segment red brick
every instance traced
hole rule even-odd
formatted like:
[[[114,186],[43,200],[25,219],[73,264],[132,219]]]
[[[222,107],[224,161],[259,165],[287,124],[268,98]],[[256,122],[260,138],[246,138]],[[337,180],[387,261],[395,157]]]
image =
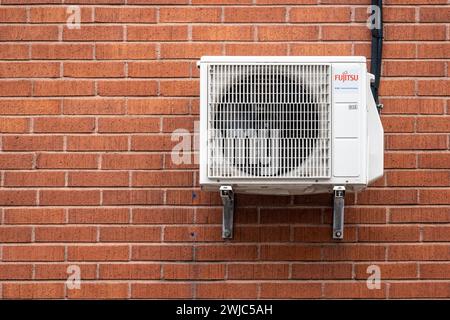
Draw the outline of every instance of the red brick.
[[[128,76],[134,78],[167,78],[190,77],[190,62],[172,61],[152,61],[150,62],[132,62],[128,63]]]
[[[146,227],[127,226],[125,227],[100,227],[100,241],[107,242],[161,242],[161,227]]]
[[[432,189],[428,190],[424,189],[425,190],[420,190],[419,195],[420,203],[423,204],[450,204],[450,189]]]
[[[128,284],[124,283],[89,283],[83,282],[79,289],[75,290],[68,290],[68,298],[75,299],[123,299],[128,297]]]
[[[318,27],[314,26],[304,26],[282,25],[273,25],[269,26],[258,26],[258,41],[293,41],[316,40],[318,39],[319,31]]]
[[[450,58],[450,44],[446,42],[442,42],[440,43],[419,43],[418,46],[418,58]]]
[[[396,226],[369,226],[365,227],[358,227],[358,242],[366,242],[364,241],[372,242],[399,242],[406,241],[404,242],[420,241],[420,231],[419,227],[407,226],[409,227],[403,226],[400,227]]]
[[[348,40],[370,40],[370,30],[365,26],[322,26],[322,40],[337,40],[341,41]]]
[[[385,246],[379,245],[348,244],[346,245],[328,246],[324,247],[323,252],[323,260],[336,261],[351,261],[380,260],[384,260],[386,250]]]
[[[224,22],[249,23],[263,23],[267,22],[271,23],[280,22],[285,22],[286,13],[286,9],[282,7],[225,7],[224,12]]]
[[[351,207],[346,207],[344,218],[345,224],[386,224],[386,209],[382,207],[353,207],[349,206]],[[332,209],[325,209],[324,223],[332,224]]]
[[[187,40],[188,35],[188,31],[187,26],[169,25],[159,25],[157,26],[128,26],[127,31],[127,40],[132,41],[176,41]]]
[[[131,285],[131,298],[138,299],[146,298],[147,299],[183,299],[192,298],[192,289],[191,284],[187,283],[136,283]]]
[[[47,99],[27,100],[17,99],[10,100],[6,99],[2,99],[0,102],[0,114],[5,115],[31,115],[60,114],[60,101],[55,99],[51,100]]]
[[[166,171],[164,172],[137,172],[133,173],[132,180],[132,185],[139,187],[150,186],[154,187],[161,186],[165,187],[170,186],[182,187],[183,186],[188,186],[188,187],[193,185],[193,176],[192,172],[172,172]]]
[[[438,245],[418,244],[408,245],[390,245],[388,249],[388,260],[397,261],[416,261],[427,260],[431,261],[436,260],[449,260],[450,254],[450,249],[449,245]]]
[[[68,210],[68,222],[75,224],[125,224],[129,222],[130,218],[129,209],[125,208],[111,208],[103,207],[101,208],[74,208]]]
[[[26,80],[0,80],[0,96],[2,97],[15,96],[30,96],[31,94],[32,87],[31,86],[31,82]]]
[[[100,151],[115,150],[113,151],[128,150],[128,138],[125,136],[71,136],[67,138],[67,150],[72,151]]]
[[[401,79],[403,80],[391,79],[386,79],[380,87],[380,95],[387,96],[410,96],[415,95],[415,81],[413,80],[409,80]]]
[[[198,96],[200,87],[198,80],[164,80],[160,82],[160,95],[165,96]]]
[[[161,265],[159,264],[147,263],[149,264],[126,264],[116,263],[114,264],[100,264],[99,271],[99,279],[117,280],[121,280],[140,279],[144,280],[153,279],[161,279]]]
[[[120,154],[107,154],[103,155],[102,160],[102,169],[158,169],[162,168],[162,155],[152,154]]]
[[[29,9],[30,19],[30,23],[67,23],[69,15],[67,8],[64,6],[57,7],[47,6],[45,7],[32,7]],[[80,10],[80,23],[92,22],[92,9],[87,7],[81,7]]]
[[[446,36],[445,26],[443,25],[392,25],[392,24],[385,27],[385,39],[388,41],[402,41],[413,40],[417,41],[422,40],[445,40]]]
[[[418,83],[418,95],[421,96],[427,95],[436,96],[446,96],[450,95],[450,80],[419,80]]]
[[[419,265],[420,271],[420,278],[423,279],[448,279],[450,274],[450,264],[445,262],[443,263],[424,263]]]
[[[64,209],[60,209],[28,208],[12,208],[10,209],[5,209],[4,214],[4,223],[7,224],[61,224],[66,222]]]
[[[46,25],[48,26],[38,25],[34,26],[30,25],[11,25],[7,26],[0,26],[0,40],[3,41],[58,41],[58,27],[53,25]]]
[[[321,210],[317,209],[288,208],[280,207],[282,208],[260,208],[260,215],[261,223],[270,223],[281,224],[279,223],[287,224],[304,223],[311,224],[316,223],[320,223],[321,219]]]
[[[416,204],[418,200],[416,190],[402,189],[382,189],[384,190],[376,189],[369,189],[358,194],[358,198],[357,203],[360,204],[372,204],[370,205],[379,204],[383,205],[390,204]]]
[[[293,228],[293,237],[294,241],[299,242],[331,242],[333,241],[331,233],[328,226],[298,226]],[[345,230],[345,235],[344,242],[356,242],[356,228],[351,227],[347,227]]]
[[[62,36],[64,41],[122,41],[124,32],[122,26],[113,26],[89,25],[85,25],[79,29],[69,29],[66,27],[64,27]]]
[[[50,283],[40,282],[38,283],[7,283],[3,284],[2,289],[3,287],[2,297],[6,299],[60,299],[64,298],[64,283]]]
[[[2,190],[0,193],[0,205],[5,206],[36,205],[36,191],[32,190]]]
[[[382,279],[414,279],[418,277],[418,267],[417,263],[378,263],[376,264],[380,269]],[[367,272],[369,266],[373,264],[355,264],[355,275],[356,279],[366,280],[373,272]]]
[[[181,99],[165,98],[152,98],[148,99],[135,99],[129,100],[127,105],[128,109],[128,114],[148,115],[171,114],[185,114],[189,113],[189,99],[179,98]]]
[[[125,245],[101,245],[72,246],[68,246],[67,253],[67,260],[70,261],[129,261],[129,247]]]
[[[289,12],[289,21],[292,22],[312,23],[317,22],[350,22],[351,16],[351,7],[316,7],[300,7],[292,8]]]
[[[80,118],[82,117],[72,118],[41,117],[34,120],[34,124],[33,128],[34,132],[41,133],[48,133],[69,132],[73,132],[86,133],[93,132],[95,127],[94,118]]]
[[[225,275],[225,264],[164,264],[163,267],[164,280],[189,280],[193,279],[204,280],[219,280],[224,279]]]
[[[220,245],[204,245],[196,247],[196,259],[200,261],[210,261],[231,260],[235,261],[248,260],[255,260],[257,257],[257,247],[249,245],[230,245],[226,246]]]
[[[31,233],[32,231],[30,227],[19,227],[5,226],[1,226],[0,229],[0,243],[12,243],[31,242],[32,235]]]
[[[219,299],[256,299],[257,295],[257,284],[251,283],[201,283],[196,285],[196,297],[200,298]]]
[[[106,115],[125,114],[125,99],[120,98],[114,99],[116,98],[108,99],[109,98],[80,99],[74,98],[76,99],[65,99],[63,102],[63,113],[70,115]]]
[[[129,118],[100,118],[98,121],[98,132],[105,133],[114,133],[137,132],[158,132],[160,129],[160,118],[146,118],[142,117],[136,118]]]
[[[192,26],[192,39],[196,41],[230,41],[234,40],[239,41],[253,41],[253,30],[251,26],[221,25],[212,25],[210,26]]]
[[[38,242],[95,242],[97,237],[97,229],[94,227],[73,227],[66,226],[62,227],[39,227],[35,228],[35,241]]]
[[[429,153],[425,154],[419,154],[418,156],[419,168],[442,169],[446,169],[450,168],[450,153]]]
[[[73,206],[80,205],[100,205],[100,192],[97,190],[42,190],[40,193],[40,205],[69,205]]]
[[[450,229],[449,227],[441,226],[431,227],[433,226],[425,226],[423,229],[423,241],[438,241],[436,242],[443,241],[450,241]]]
[[[390,208],[390,222],[393,223],[446,223],[450,222],[450,207],[433,207],[428,206],[424,207],[412,207]]]
[[[384,283],[381,283],[381,289],[369,289],[365,281],[359,282],[343,282],[329,283],[325,283],[324,290],[324,297],[330,299],[354,298],[377,299],[382,299],[386,297],[386,287]]]
[[[438,99],[422,98],[422,99],[414,97],[405,99],[403,98],[383,98],[383,102],[384,106],[383,111],[384,114],[444,114],[445,105],[444,100]]]
[[[60,64],[48,62],[44,63],[38,62],[0,62],[0,78],[52,78],[59,77],[60,73]]]
[[[95,48],[96,59],[115,60],[140,59],[156,59],[156,47],[154,43],[96,43]]]
[[[450,172],[434,171],[399,171],[397,172],[389,172],[387,176],[387,184],[390,186],[446,186],[450,185]]]
[[[66,280],[71,273],[69,267],[72,264],[63,263],[56,263],[58,264],[53,263],[49,264],[45,263],[44,264],[40,263],[41,264],[35,264],[34,268],[35,270],[35,279],[44,280]],[[76,265],[80,268],[80,276],[82,280],[91,279],[96,279],[97,265],[93,264],[87,264],[83,263],[83,264]]]
[[[106,81],[98,81],[98,94],[102,96],[147,96],[156,95],[157,91],[157,82],[152,80],[119,80],[115,81],[111,80],[110,81],[104,80]]]
[[[35,96],[85,96],[94,95],[94,84],[92,81],[80,80],[35,80],[33,92]]]
[[[3,280],[28,280],[32,278],[32,272],[33,266],[30,264],[10,264],[2,263],[0,266],[0,279]]]
[[[24,7],[20,8],[12,7],[3,7],[5,8],[0,8],[0,22],[4,23],[8,23],[21,22],[26,23],[27,21],[27,15],[26,8]]]
[[[170,7],[166,8],[162,7],[164,8],[160,8],[159,15],[159,21],[163,23],[184,22],[192,22],[196,23],[203,22],[220,22],[221,12],[221,8],[209,7],[189,7],[185,8],[179,7]]]
[[[93,48],[94,48],[92,44],[68,44],[64,43],[38,44],[33,43],[31,47],[31,57],[34,59],[41,59],[45,60],[52,59],[72,59],[76,60],[81,59],[93,59]]]
[[[127,189],[123,190],[107,190],[103,191],[103,204],[114,205],[155,205],[163,203],[163,192],[160,190],[140,190]]]
[[[177,190],[170,189],[166,191],[166,203],[174,205],[217,205],[221,204],[221,200],[218,194],[213,193],[190,190],[181,189]]]
[[[382,121],[384,130],[389,133],[394,132],[414,132],[415,128],[415,118],[411,117],[382,117]]]
[[[287,55],[288,48],[287,44],[279,43],[272,44],[264,43],[242,43],[244,44],[238,43],[240,44],[225,44],[225,50],[227,55],[241,55],[248,56],[271,55]]]
[[[404,7],[396,6],[394,7],[388,6],[383,8],[383,22],[415,22],[416,18],[415,13],[415,7]],[[365,22],[369,19],[368,7],[356,7],[355,10],[355,21],[360,22]]]
[[[161,58],[166,59],[181,59],[188,58],[197,59],[204,55],[220,55],[222,52],[222,45],[214,43],[161,43]]]
[[[68,176],[68,186],[83,187],[87,187],[91,186],[93,187],[100,186],[109,187],[128,186],[129,176],[127,172],[95,172],[97,171],[90,172],[85,171],[81,172],[70,172]]]
[[[154,8],[138,7],[140,8],[114,7],[96,7],[95,10],[95,22],[120,23],[156,23],[156,9]]]
[[[203,242],[214,241],[220,241],[221,235],[221,231],[219,227],[215,227],[195,226],[195,227],[177,226],[173,227],[169,226],[164,228],[164,242],[174,242],[172,241],[180,242],[186,242],[199,241]]]
[[[290,54],[293,55],[319,56],[325,56],[348,55],[352,55],[352,45],[349,43],[332,43],[327,43],[295,43],[291,44],[290,49]]]
[[[420,22],[434,22],[432,23],[442,22],[447,23],[450,19],[450,10],[448,7],[444,7],[438,6],[440,7],[420,7],[420,9],[419,18]]]
[[[321,253],[321,249],[319,246],[303,245],[277,245],[263,245],[260,250],[261,250],[260,256],[262,260],[269,260],[273,261],[278,260],[302,260],[309,261],[320,260]]]
[[[286,299],[317,298],[321,297],[321,283],[298,283],[292,282],[290,283],[265,283],[261,284],[261,289],[260,297],[263,299]]]
[[[3,184],[7,187],[25,187],[40,186],[44,187],[59,186],[64,186],[65,182],[65,176],[64,172],[42,172],[24,171],[19,172],[6,172],[4,178]]]
[[[65,62],[63,67],[64,71],[64,77],[75,78],[106,78],[125,77],[125,64],[118,62]]]
[[[259,280],[274,279],[276,280],[281,279],[287,279],[289,276],[289,264],[243,264],[237,263],[239,264],[228,264],[228,279],[247,280]]]
[[[387,150],[434,150],[447,149],[447,136],[443,135],[391,135],[386,137],[386,141],[385,142]]]
[[[450,295],[450,287],[448,282],[398,282],[396,283],[390,283],[389,296],[391,298],[435,298],[433,299],[442,298],[448,298]]]
[[[25,118],[0,117],[0,133],[25,133],[29,131],[29,120]]]
[[[435,132],[433,133],[440,132],[450,132],[450,117],[426,117],[422,118],[418,118],[417,121],[417,131],[420,132]]]
[[[3,246],[3,261],[64,261],[64,246],[56,246],[34,245],[23,245],[21,246]]]
[[[132,222],[135,224],[188,224],[188,223],[192,224],[194,221],[194,213],[192,208],[134,208],[132,214]]]
[[[294,264],[292,267],[292,279],[322,280],[323,279],[352,279],[352,265],[350,264],[333,263],[333,264],[328,263],[326,264],[309,264],[303,263],[301,264]]]
[[[141,245],[137,246],[132,246],[132,260],[138,260],[161,261],[183,261],[192,260],[193,256],[193,248],[189,246],[181,245],[183,246],[173,245]]]
[[[7,60],[13,60],[28,59],[29,57],[29,45],[21,44],[17,44],[13,43],[15,44],[0,44],[0,59]]]
[[[36,163],[36,167],[42,169],[94,169],[98,167],[98,156],[94,154],[85,154],[63,153],[40,153],[37,157]]]
[[[386,76],[422,76],[427,77],[438,76],[445,76],[446,72],[445,65],[446,64],[442,61],[388,61],[383,62],[383,74]]]
[[[416,154],[412,153],[385,153],[384,156],[384,168],[389,169],[402,168],[403,169],[411,168],[415,168],[417,167]]]

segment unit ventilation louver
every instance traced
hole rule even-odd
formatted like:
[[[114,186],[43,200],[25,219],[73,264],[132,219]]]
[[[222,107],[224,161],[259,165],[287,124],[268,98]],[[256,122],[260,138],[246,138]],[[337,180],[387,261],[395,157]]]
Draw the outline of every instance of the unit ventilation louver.
[[[212,178],[231,178],[235,177],[258,178],[314,177],[319,178],[330,177],[330,142],[331,138],[330,121],[331,110],[330,87],[330,66],[325,64],[268,64],[264,65],[248,64],[229,65],[217,64],[209,66],[209,97],[208,142],[210,146],[208,160],[208,176]]]

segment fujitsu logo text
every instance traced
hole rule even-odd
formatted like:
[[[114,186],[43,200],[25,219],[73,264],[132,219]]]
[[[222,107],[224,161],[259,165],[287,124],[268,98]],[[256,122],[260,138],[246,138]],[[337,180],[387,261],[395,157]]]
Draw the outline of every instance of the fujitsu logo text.
[[[359,77],[359,75],[357,74],[349,74],[348,71],[345,71],[340,74],[335,74],[334,76],[334,80],[345,82],[346,81],[357,81]]]

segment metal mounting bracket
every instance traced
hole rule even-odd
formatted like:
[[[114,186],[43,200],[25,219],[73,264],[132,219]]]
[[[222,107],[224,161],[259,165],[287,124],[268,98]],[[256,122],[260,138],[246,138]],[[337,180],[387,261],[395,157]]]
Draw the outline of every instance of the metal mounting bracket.
[[[344,208],[345,186],[335,186],[333,189],[333,239],[343,239],[344,231]]]
[[[223,204],[223,209],[222,232],[222,239],[232,239],[233,235],[233,221],[235,201],[234,200],[234,193],[231,186],[220,186],[220,194]]]

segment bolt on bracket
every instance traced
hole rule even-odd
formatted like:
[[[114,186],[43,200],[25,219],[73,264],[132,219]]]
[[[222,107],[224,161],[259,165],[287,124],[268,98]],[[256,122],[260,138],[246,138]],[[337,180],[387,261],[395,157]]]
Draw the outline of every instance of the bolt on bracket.
[[[223,204],[223,209],[222,232],[222,239],[232,239],[233,235],[233,220],[235,203],[234,198],[234,193],[231,186],[220,186],[220,194]]]
[[[333,189],[333,233],[332,237],[339,240],[343,239],[344,231],[344,208],[345,186],[335,186]]]

